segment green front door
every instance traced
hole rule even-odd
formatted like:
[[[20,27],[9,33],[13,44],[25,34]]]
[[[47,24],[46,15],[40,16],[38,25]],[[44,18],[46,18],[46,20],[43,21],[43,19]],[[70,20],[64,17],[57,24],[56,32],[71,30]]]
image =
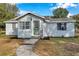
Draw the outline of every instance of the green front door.
[[[33,34],[35,35],[39,35],[40,24],[39,21],[33,21],[34,26],[33,27]]]

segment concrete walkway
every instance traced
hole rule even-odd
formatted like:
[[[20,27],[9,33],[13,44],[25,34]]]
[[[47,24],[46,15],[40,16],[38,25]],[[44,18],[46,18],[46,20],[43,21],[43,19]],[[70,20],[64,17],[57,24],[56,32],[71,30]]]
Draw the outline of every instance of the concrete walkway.
[[[32,51],[33,45],[39,40],[37,39],[32,39],[26,40],[28,39],[24,40],[24,43],[26,43],[26,45],[22,45],[21,46],[17,48],[16,53],[17,56],[39,56]],[[27,45],[28,44],[33,44],[31,45]]]

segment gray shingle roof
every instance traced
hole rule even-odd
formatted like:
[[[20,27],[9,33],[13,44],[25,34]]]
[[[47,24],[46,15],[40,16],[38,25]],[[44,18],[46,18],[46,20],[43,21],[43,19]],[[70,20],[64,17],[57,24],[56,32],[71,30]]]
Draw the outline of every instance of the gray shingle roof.
[[[77,21],[72,18],[54,18],[51,16],[43,16],[45,17],[45,21],[50,22],[75,22]]]
[[[16,17],[8,21],[4,21],[7,22],[16,22],[21,18],[27,15],[27,14],[31,14],[38,17],[42,18],[44,21],[52,23],[50,22],[75,22],[77,21],[71,18],[55,18],[52,16],[40,16],[36,14],[30,13],[26,13],[26,14]]]

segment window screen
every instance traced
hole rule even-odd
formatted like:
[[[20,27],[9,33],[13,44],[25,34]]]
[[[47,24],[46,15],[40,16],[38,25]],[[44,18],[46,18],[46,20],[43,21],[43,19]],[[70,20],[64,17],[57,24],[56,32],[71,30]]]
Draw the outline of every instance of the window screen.
[[[57,30],[66,30],[66,23],[57,23]]]

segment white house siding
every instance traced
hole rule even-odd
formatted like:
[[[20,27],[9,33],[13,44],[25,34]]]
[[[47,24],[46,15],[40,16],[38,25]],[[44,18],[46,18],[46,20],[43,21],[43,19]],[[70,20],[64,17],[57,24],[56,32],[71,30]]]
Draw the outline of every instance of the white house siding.
[[[18,38],[31,38],[33,35],[34,37],[33,32],[33,21],[35,20],[39,20],[40,22],[41,23],[43,22],[40,20],[41,19],[32,15],[26,15],[26,16],[20,19],[19,18],[18,25]],[[30,21],[31,22],[30,26],[31,24],[31,28],[30,29],[26,29],[24,30],[19,28],[19,22],[21,22],[22,21],[27,22],[25,21]],[[29,16],[32,17],[32,20],[28,19]],[[41,24],[40,25],[41,28]]]
[[[17,35],[17,23],[16,25],[16,29],[13,29],[12,24],[14,23],[6,23],[6,35]]]
[[[19,18],[18,25],[18,38],[30,38],[31,36],[31,29],[20,29],[19,22],[23,21],[24,22],[29,21],[30,22],[32,21],[28,19],[27,21],[27,17],[29,16],[26,16],[24,17],[20,19]]]
[[[57,30],[57,23],[53,22],[55,23],[46,23],[44,26],[43,31],[43,35],[44,37],[48,36],[57,37],[63,37],[61,36],[67,37],[71,37],[75,36],[75,27],[74,23],[67,23],[67,30],[61,31],[63,30]]]

